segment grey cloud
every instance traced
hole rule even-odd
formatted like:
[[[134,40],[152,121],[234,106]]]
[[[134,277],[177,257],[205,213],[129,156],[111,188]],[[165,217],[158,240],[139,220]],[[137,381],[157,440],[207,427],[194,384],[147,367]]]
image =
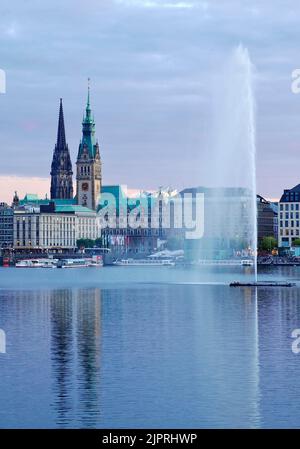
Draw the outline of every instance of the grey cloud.
[[[262,194],[276,197],[285,186],[267,183],[265,172],[280,170],[281,158],[287,158],[283,147],[292,148],[292,142],[300,142],[300,129],[296,125],[300,111],[300,97],[293,96],[290,91],[290,72],[300,64],[298,49],[300,34],[297,19],[299,8],[293,1],[266,1],[209,1],[205,2],[165,0],[125,2],[92,0],[87,4],[79,0],[27,1],[18,0],[11,5],[4,5],[0,20],[0,67],[7,71],[7,94],[0,97],[0,151],[9,146],[13,158],[1,162],[0,173],[5,174],[36,175],[47,176],[56,134],[58,99],[63,96],[68,138],[74,161],[81,132],[81,121],[86,95],[86,77],[92,77],[92,102],[96,120],[96,129],[102,149],[104,182],[122,182],[138,186],[154,187],[165,183],[180,187],[189,184],[201,184],[201,155],[206,149],[211,117],[211,95],[215,75],[233,47],[242,41],[248,47],[257,71],[257,104],[259,187]],[[177,7],[165,7],[168,5],[182,4]],[[291,171],[296,170],[295,164],[291,164]],[[141,164],[148,170],[138,169]],[[184,3],[195,7],[183,7]]]

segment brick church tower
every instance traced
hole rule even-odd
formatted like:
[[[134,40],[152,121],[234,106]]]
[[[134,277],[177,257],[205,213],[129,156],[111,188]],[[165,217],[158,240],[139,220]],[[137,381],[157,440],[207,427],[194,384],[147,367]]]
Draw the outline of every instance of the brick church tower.
[[[57,141],[55,146],[51,168],[51,199],[73,199],[73,194],[72,165],[68,146],[66,142],[64,119],[63,112],[62,99],[60,99],[60,105],[58,126]]]

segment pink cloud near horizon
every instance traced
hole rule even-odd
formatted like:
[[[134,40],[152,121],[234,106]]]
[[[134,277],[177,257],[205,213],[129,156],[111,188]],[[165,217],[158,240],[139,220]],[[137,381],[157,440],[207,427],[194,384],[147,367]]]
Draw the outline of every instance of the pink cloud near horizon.
[[[47,193],[49,198],[50,184],[50,178],[30,177],[8,176],[0,176],[0,202],[5,202],[9,204],[11,203],[16,190],[20,199],[21,199],[28,193],[35,193],[39,195],[39,197],[44,198]]]

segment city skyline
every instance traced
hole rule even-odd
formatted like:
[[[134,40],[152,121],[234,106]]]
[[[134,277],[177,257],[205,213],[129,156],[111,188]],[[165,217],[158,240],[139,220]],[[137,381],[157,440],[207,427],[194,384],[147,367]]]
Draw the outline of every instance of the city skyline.
[[[207,176],[202,167],[209,148],[209,139],[212,116],[213,83],[211,79],[235,46],[241,42],[248,48],[256,69],[257,135],[257,192],[268,198],[279,198],[283,190],[299,183],[297,161],[300,144],[300,97],[291,93],[291,73],[298,66],[297,43],[299,36],[297,21],[298,8],[292,1],[280,2],[269,18],[270,1],[242,5],[235,1],[216,2],[172,1],[112,1],[94,2],[87,9],[82,1],[47,4],[47,13],[58,20],[46,22],[39,20],[44,12],[32,1],[14,6],[3,6],[4,12],[0,19],[0,34],[3,44],[0,50],[0,66],[7,74],[7,93],[0,96],[1,117],[0,128],[2,149],[8,148],[13,157],[3,157],[0,169],[1,200],[10,201],[14,191],[49,194],[49,168],[56,136],[57,102],[61,96],[64,101],[66,128],[72,160],[75,160],[80,136],[87,77],[91,76],[93,105],[104,169],[103,184],[126,184],[131,188],[154,189],[161,185],[181,188],[207,184]],[[83,35],[84,21],[89,21],[89,32]],[[65,13],[58,19],[57,11]],[[167,20],[168,31],[163,30]]]

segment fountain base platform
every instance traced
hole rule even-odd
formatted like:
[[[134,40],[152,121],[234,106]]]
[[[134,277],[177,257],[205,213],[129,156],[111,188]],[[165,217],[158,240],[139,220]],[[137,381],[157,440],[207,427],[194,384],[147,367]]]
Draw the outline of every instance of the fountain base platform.
[[[291,282],[273,281],[267,281],[247,282],[242,282],[236,281],[231,283],[230,282],[230,287],[292,287],[296,286],[296,283]]]

